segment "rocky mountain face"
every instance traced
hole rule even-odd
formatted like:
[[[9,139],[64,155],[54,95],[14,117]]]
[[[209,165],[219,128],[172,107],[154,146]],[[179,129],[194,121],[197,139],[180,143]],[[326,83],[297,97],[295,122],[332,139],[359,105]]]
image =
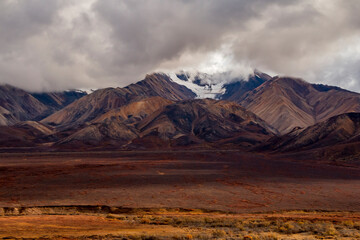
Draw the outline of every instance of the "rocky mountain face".
[[[172,77],[180,84],[187,86],[197,93],[198,97],[208,97],[232,101],[236,102],[253,112],[273,126],[282,134],[286,134],[295,127],[307,127],[336,115],[353,111],[360,111],[360,94],[352,92],[336,87],[317,84],[311,84],[300,79],[288,77],[273,77],[256,70],[247,79],[239,78],[230,79],[225,73],[216,75],[196,74],[194,76],[189,73],[181,72]],[[220,82],[222,78],[227,79],[227,83]]]
[[[224,101],[218,101],[211,99],[198,99],[175,103],[167,106],[155,112],[150,116],[141,121],[137,126],[139,130],[142,139],[155,136],[163,140],[172,140],[173,144],[178,145],[188,145],[193,142],[200,143],[206,142],[211,143],[237,142],[247,146],[252,146],[274,135],[276,130],[254,114],[245,110],[245,109],[236,103]]]
[[[0,126],[0,146],[9,147],[33,147],[38,146],[49,141],[49,136],[51,136],[54,132],[52,129],[38,122],[32,121],[24,121],[11,126]]]
[[[0,87],[0,138],[0,147],[31,147],[62,150],[113,149],[199,148],[224,148],[279,152],[311,151],[315,149],[326,149],[324,156],[329,152],[351,152],[350,156],[360,155],[359,133],[360,117],[360,94],[352,92],[336,87],[308,83],[300,79],[288,77],[271,77],[256,70],[246,82],[243,78],[227,84],[220,83],[222,90],[216,94],[204,95],[224,100],[199,99],[199,93],[206,93],[194,87],[212,87],[211,82],[218,82],[209,75],[197,75],[177,74],[175,81],[171,75],[157,74],[147,75],[143,80],[123,88],[108,88],[98,90],[88,95],[77,91],[71,91],[55,93],[30,93],[8,85]]]
[[[23,121],[30,120],[37,118],[37,117],[46,115],[49,111],[48,107],[39,101],[34,97],[30,94],[23,90],[9,85],[0,85],[0,125],[11,125],[19,121]]]
[[[282,136],[277,136],[270,139],[265,143],[257,147],[257,151],[269,151],[277,153],[281,152],[281,153],[299,156],[299,151],[305,159],[321,159],[332,164],[347,166],[347,164],[359,159],[360,159],[360,113],[346,113],[329,118],[329,119],[304,129],[295,129],[291,132]]]
[[[40,120],[45,117],[69,104],[75,100],[82,97],[86,93],[82,93],[74,91],[63,92],[49,93],[29,93],[21,89],[14,87],[10,85],[0,85],[0,125],[12,125],[16,123],[21,121],[34,120]]]
[[[91,122],[96,123],[102,122],[106,120],[116,120],[121,122],[126,121],[129,123],[134,123],[139,121],[145,118],[163,107],[174,103],[175,102],[158,96],[156,97],[151,97],[147,98],[134,102],[128,104],[119,108],[110,110],[104,114],[99,116]]]
[[[176,101],[194,98],[196,95],[190,90],[185,87],[174,82],[165,74],[153,74],[151,75],[147,75],[145,79],[134,84],[132,84],[124,88],[107,88],[98,90],[78,100],[43,120],[42,122],[49,125],[63,127],[79,125],[92,120],[113,109],[117,109],[130,103],[135,102],[150,97],[158,96],[169,100]]]
[[[304,128],[325,120],[333,116],[349,112],[360,112],[360,94],[334,87],[329,87],[321,85],[313,85],[300,79],[285,77],[274,77],[247,94],[245,98],[239,103],[250,111],[256,114],[278,130],[282,134],[287,133],[296,127],[300,127]]]
[[[71,90],[73,91],[54,92],[36,93],[32,93],[30,94],[34,97],[49,108],[53,112],[57,111],[61,109],[70,104],[76,100],[88,94],[87,93],[82,91]]]
[[[0,106],[0,126],[4,126],[11,125],[15,124],[18,120],[19,121],[10,111]]]
[[[242,79],[238,79],[230,83],[224,85],[225,92],[224,94],[220,96],[220,99],[237,102],[239,103],[246,98],[248,93],[271,79],[271,76],[268,75],[264,73],[257,71],[255,71],[253,75],[249,76],[250,77],[246,80]]]
[[[247,111],[242,107],[236,103],[224,101],[218,101],[210,99],[200,99],[175,102],[159,97],[151,97],[124,106],[106,113],[91,122],[92,123],[60,141],[57,145],[60,147],[68,147],[80,144],[81,147],[88,146],[96,147],[100,145],[110,147],[142,148],[145,146],[155,147],[159,144],[164,147],[177,147],[195,145],[213,143],[224,144],[237,142],[245,146],[252,146],[265,140],[273,136],[276,130],[252,113]]]
[[[346,113],[332,117],[327,120],[304,129],[297,128],[289,133],[282,136],[270,139],[269,142],[264,145],[264,149],[267,149],[279,151],[287,151],[302,150],[318,148],[332,146],[340,144],[358,142],[360,143],[360,113]]]
[[[129,104],[116,109],[113,109],[101,115],[94,119],[86,127],[81,127],[76,131],[70,135],[64,138],[57,143],[58,146],[69,146],[73,145],[82,146],[93,146],[100,145],[103,147],[104,145],[115,146],[119,147],[130,142],[132,140],[138,137],[140,133],[137,129],[136,126],[140,121],[149,116],[154,112],[166,106],[174,103],[173,101],[159,97],[150,97]]]

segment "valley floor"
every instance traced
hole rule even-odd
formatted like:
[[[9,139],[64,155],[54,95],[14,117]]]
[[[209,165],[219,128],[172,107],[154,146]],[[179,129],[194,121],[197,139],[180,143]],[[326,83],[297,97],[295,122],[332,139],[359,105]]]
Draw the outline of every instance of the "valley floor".
[[[77,153],[6,153],[0,155],[0,207],[17,208],[18,213],[31,206],[107,206],[128,209],[148,208],[155,209],[207,209],[199,212],[210,216],[195,214],[201,223],[182,223],[189,220],[179,220],[181,224],[177,226],[177,214],[171,213],[169,220],[160,213],[160,219],[154,217],[157,213],[112,213],[69,215],[33,215],[38,213],[29,211],[26,216],[0,216],[0,236],[29,237],[34,225],[39,226],[35,236],[49,236],[49,233],[67,236],[73,236],[74,232],[87,232],[94,236],[107,234],[120,235],[136,233],[150,236],[154,234],[163,233],[165,237],[174,232],[185,238],[190,233],[192,237],[204,234],[204,237],[219,236],[255,235],[261,232],[269,234],[269,240],[272,234],[279,235],[297,234],[298,239],[308,239],[309,234],[332,237],[332,233],[344,237],[348,234],[352,240],[359,232],[358,226],[360,207],[360,169],[357,165],[341,166],[327,164],[306,159],[302,156],[301,160],[288,156],[265,155],[235,151],[195,151],[179,152],[153,151],[151,152],[99,152]],[[309,211],[326,211],[314,213],[307,220],[301,214],[300,220],[311,221],[304,223],[323,229],[318,231],[308,227],[306,231],[300,230],[298,219],[294,222],[286,220],[276,221],[284,216],[275,215],[275,222],[259,223],[259,226],[267,225],[272,226],[270,230],[250,230],[258,228],[246,222],[260,217],[254,213],[265,212],[294,211],[299,209]],[[211,228],[203,217],[220,218],[231,212],[241,220],[240,230],[224,227]],[[332,217],[349,216],[336,223]],[[341,231],[346,224],[351,224],[350,230]],[[104,223],[104,230],[95,230]],[[215,215],[208,210],[221,211]],[[348,220],[356,223],[341,223]],[[342,211],[337,213],[329,213],[328,211]],[[0,215],[7,215],[4,209]]]
[[[114,152],[80,153],[2,154],[0,158],[0,207],[15,206],[103,205],[128,207],[185,208],[209,209],[236,212],[255,212],[302,209],[313,210],[360,211],[360,168],[329,165],[306,160],[296,161],[288,158],[247,153],[236,151],[214,151],[154,152]]]

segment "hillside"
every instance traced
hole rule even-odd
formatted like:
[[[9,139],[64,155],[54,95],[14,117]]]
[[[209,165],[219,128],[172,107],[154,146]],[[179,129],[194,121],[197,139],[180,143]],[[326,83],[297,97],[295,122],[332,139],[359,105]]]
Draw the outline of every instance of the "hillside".
[[[295,127],[307,127],[336,115],[349,112],[360,112],[360,94],[334,87],[325,88],[318,85],[313,85],[300,79],[285,77],[274,77],[249,93],[240,103],[245,108],[253,112],[277,129],[280,133],[284,134],[289,132]]]
[[[6,126],[14,124],[21,121],[34,120],[40,120],[49,115],[59,110],[65,106],[78,99],[85,95],[85,93],[77,91],[52,92],[34,93],[30,93],[23,90],[19,88],[14,87],[10,85],[0,85],[0,125]]]
[[[73,102],[78,99],[86,95],[87,95],[87,93],[82,91],[78,91],[72,90],[73,91],[52,92],[31,93],[32,96],[48,107],[54,112],[59,110]]]
[[[166,75],[162,74],[153,74],[151,75],[147,75],[145,79],[136,83],[123,88],[107,88],[98,90],[74,102],[66,107],[43,120],[42,122],[48,124],[55,126],[65,127],[69,125],[74,126],[93,120],[111,110],[119,108],[133,102],[135,102],[145,98],[157,96],[170,100],[175,101],[188,99],[192,99],[196,96],[193,92],[185,87],[175,83]]]
[[[139,129],[141,138],[145,141],[154,141],[154,137],[167,141],[171,140],[174,145],[190,145],[194,143],[201,143],[205,142],[210,143],[224,143],[229,142],[236,144],[247,146],[252,146],[274,135],[275,130],[254,114],[247,111],[239,105],[235,103],[224,101],[218,101],[210,99],[199,99],[180,102],[164,107],[139,123],[136,127]]]
[[[191,147],[197,146],[210,147],[210,145],[216,143],[222,145],[231,144],[239,146],[253,146],[262,142],[273,136],[276,131],[266,123],[255,115],[247,111],[236,103],[224,101],[219,101],[208,99],[187,100],[174,103],[168,100],[158,97],[151,98],[142,100],[128,104],[115,110],[110,111],[99,117],[90,124],[84,127],[80,127],[79,130],[55,144],[60,147],[76,147],[74,148],[95,147],[138,148],[162,148],[186,146]]]
[[[47,106],[46,106],[35,98],[30,94],[23,90],[9,85],[0,85],[0,125],[11,125],[19,121],[23,121],[37,119],[48,114],[49,110]]]
[[[278,151],[289,151],[311,149],[333,146],[341,144],[360,142],[360,113],[347,113],[332,117],[325,121],[316,124],[305,129],[297,129],[283,136],[272,138],[269,142],[264,145],[264,149],[270,149]]]

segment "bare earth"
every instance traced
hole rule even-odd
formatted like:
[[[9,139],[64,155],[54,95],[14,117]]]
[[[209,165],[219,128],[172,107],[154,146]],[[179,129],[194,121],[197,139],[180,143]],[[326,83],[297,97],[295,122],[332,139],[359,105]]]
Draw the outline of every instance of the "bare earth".
[[[304,159],[296,161],[285,157],[268,156],[232,151],[215,151],[211,152],[193,151],[191,152],[112,152],[90,153],[12,154],[2,154],[0,158],[0,207],[33,206],[96,205],[118,206],[136,208],[150,207],[155,208],[175,208],[208,209],[243,213],[301,209],[309,210],[360,211],[360,168],[355,166],[335,166]]]

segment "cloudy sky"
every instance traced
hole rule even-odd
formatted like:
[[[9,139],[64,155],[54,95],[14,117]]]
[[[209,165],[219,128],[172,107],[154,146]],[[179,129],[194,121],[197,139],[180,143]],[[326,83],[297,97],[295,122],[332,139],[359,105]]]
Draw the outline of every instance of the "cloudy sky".
[[[247,74],[253,67],[271,74],[287,75],[301,77],[308,81],[336,85],[355,91],[360,91],[360,0],[187,0],[15,0],[0,0],[0,83],[7,83],[34,91],[76,88],[97,88],[111,86],[123,86],[142,79],[146,73],[157,71],[172,72],[180,69],[204,71],[210,73],[229,71],[240,75]]]

